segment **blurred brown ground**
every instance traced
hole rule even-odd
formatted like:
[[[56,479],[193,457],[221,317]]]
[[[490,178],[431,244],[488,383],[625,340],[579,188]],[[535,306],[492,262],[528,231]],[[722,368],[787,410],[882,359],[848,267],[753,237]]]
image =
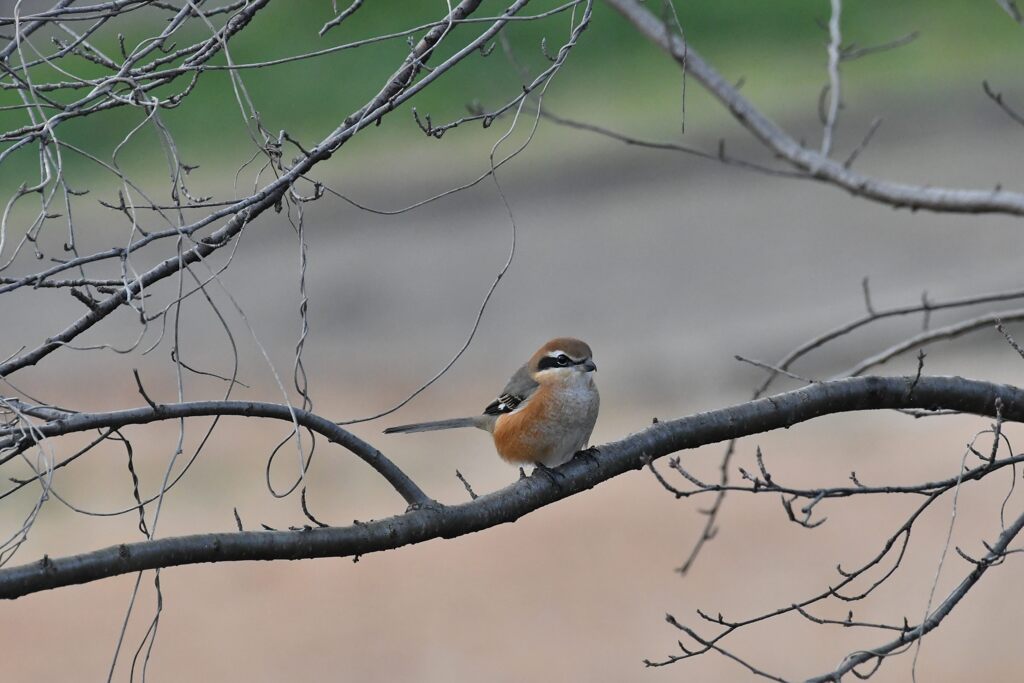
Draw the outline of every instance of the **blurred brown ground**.
[[[735,352],[773,362],[787,348],[863,311],[859,280],[870,275],[877,306],[914,302],[925,289],[933,299],[1020,286],[1020,222],[994,217],[951,217],[891,211],[821,186],[771,178],[545,127],[532,149],[500,175],[519,227],[517,260],[499,288],[469,353],[445,378],[396,415],[352,430],[378,445],[442,502],[465,500],[456,468],[482,493],[512,482],[518,473],[495,459],[485,436],[476,431],[385,437],[378,431],[388,424],[477,412],[535,346],[554,334],[580,335],[595,348],[604,408],[593,440],[599,444],[664,419],[745,400],[761,372],[733,361]],[[363,558],[174,568],[161,573],[165,601],[148,680],[577,681],[750,680],[747,671],[716,655],[645,672],[640,661],[675,652],[679,633],[662,619],[667,612],[705,632],[695,608],[737,619],[797,601],[836,582],[835,564],[850,567],[870,556],[917,501],[890,499],[821,504],[828,523],[809,532],[787,522],[777,498],[733,498],[724,510],[718,536],[685,579],[674,572],[700,532],[704,501],[675,501],[645,472],[633,473],[498,529]],[[509,225],[492,183],[399,217],[376,217],[328,200],[312,205],[307,219],[311,332],[305,354],[316,411],[338,419],[370,414],[399,400],[444,364],[466,335],[479,301],[509,247]],[[792,485],[841,485],[854,469],[862,482],[909,482],[954,474],[968,439],[988,421],[969,418],[915,421],[894,415],[836,416],[741,442],[737,464],[751,467],[754,445],[761,445],[776,478]],[[860,163],[862,169],[896,180],[977,187],[1018,178],[1021,136],[974,92],[926,105],[878,104],[889,119]],[[29,596],[2,607],[5,681],[97,680],[105,678],[134,576]],[[266,457],[282,426],[228,419],[161,512],[158,535],[233,529],[233,506],[249,528],[303,523],[296,497],[274,501],[262,483]],[[1023,596],[1016,558],[993,570],[922,647],[918,681],[1019,680],[1014,654]],[[271,217],[249,229],[225,281],[287,383],[298,328],[294,234],[280,217]],[[811,625],[797,616],[740,633],[722,645],[771,672],[794,678],[824,673],[850,651],[886,642],[887,636]],[[320,445],[310,477],[310,506],[320,518],[340,524],[401,512],[401,501],[343,451]],[[903,568],[873,599],[853,606],[857,619],[917,622],[922,616],[951,513],[948,498],[919,524]],[[66,406],[114,408],[140,404],[121,356],[97,355],[83,368],[80,354],[56,354],[47,371],[26,370],[23,384]],[[358,200],[391,209],[445,188],[484,156],[445,167],[442,152],[379,160],[386,178],[369,168],[332,181]],[[134,517],[84,518],[50,500],[16,561],[73,553],[139,537]],[[930,349],[925,370],[1020,383],[1024,364],[992,331]],[[130,502],[123,452],[110,448],[58,474],[54,487],[77,505],[104,511]],[[976,556],[998,533],[999,504],[1009,485],[1009,473],[962,490],[953,542]],[[915,318],[851,337],[800,371],[825,375],[918,329]],[[177,436],[175,424],[133,431],[145,491],[156,489]],[[44,317],[35,310],[3,311],[10,328],[2,355],[47,333],[78,305],[53,299]],[[182,325],[195,364],[225,366],[225,344],[210,315],[198,311]],[[239,396],[280,400],[245,328],[232,313],[251,389]],[[127,665],[155,609],[151,576],[146,575],[115,679],[127,681]],[[163,355],[143,373],[157,400],[174,397]],[[683,454],[696,475],[714,477],[720,445]],[[939,583],[940,600],[970,568],[951,551]],[[887,662],[873,681],[909,680],[909,655]],[[28,495],[3,510],[4,529],[15,529],[33,501]],[[133,330],[126,316],[90,338],[124,342]],[[274,468],[274,482],[283,487],[294,469],[294,451],[285,449]],[[193,398],[215,396],[220,385],[195,380]],[[833,605],[821,616],[845,617],[846,605]],[[912,371],[912,358],[885,371]],[[1022,509],[1019,495],[1010,500],[1008,516]]]

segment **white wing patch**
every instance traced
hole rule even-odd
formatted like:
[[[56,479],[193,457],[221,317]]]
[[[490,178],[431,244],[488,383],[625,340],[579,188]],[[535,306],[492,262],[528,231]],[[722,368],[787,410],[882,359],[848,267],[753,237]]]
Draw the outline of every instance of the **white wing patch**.
[[[508,393],[501,395],[501,396],[486,407],[484,411],[485,414],[499,415],[512,412],[524,401],[523,397]]]

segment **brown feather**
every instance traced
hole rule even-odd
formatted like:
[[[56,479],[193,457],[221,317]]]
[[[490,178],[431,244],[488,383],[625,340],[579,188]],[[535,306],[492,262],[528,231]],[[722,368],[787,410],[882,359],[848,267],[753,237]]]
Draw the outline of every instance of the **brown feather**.
[[[549,454],[551,445],[545,437],[547,421],[541,411],[546,403],[544,393],[551,393],[548,387],[542,386],[530,401],[517,411],[500,416],[495,424],[493,434],[495,446],[500,456],[507,462],[517,464],[531,464],[544,460]]]

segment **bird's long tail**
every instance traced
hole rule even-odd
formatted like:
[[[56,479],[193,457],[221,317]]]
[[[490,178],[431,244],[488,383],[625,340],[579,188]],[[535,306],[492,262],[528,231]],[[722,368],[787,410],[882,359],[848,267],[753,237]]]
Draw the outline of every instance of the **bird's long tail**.
[[[480,427],[479,417],[464,417],[451,419],[403,425],[386,428],[383,432],[387,434],[394,433],[409,433],[459,428],[470,427]]]

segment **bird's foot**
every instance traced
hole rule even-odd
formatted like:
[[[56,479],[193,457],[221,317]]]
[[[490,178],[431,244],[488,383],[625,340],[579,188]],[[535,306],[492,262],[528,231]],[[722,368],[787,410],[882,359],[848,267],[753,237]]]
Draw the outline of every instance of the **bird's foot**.
[[[542,476],[548,479],[557,489],[561,490],[562,487],[558,480],[558,476],[564,478],[565,475],[551,468],[540,462],[536,462],[532,476]]]
[[[573,456],[574,460],[579,459],[584,460],[595,467],[599,467],[600,464],[597,458],[597,454],[601,451],[595,446],[591,446],[591,447],[578,451]]]

